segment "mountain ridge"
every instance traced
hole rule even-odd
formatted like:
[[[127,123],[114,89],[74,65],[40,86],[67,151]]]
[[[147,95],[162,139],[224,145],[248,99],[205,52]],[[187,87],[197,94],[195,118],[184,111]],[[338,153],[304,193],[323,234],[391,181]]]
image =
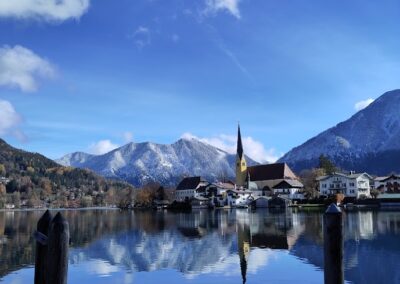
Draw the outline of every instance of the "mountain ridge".
[[[202,142],[194,138],[190,139],[182,138],[171,144],[162,144],[151,142],[129,143],[102,155],[93,155],[82,152],[75,152],[66,155],[55,161],[61,164],[81,168],[88,168],[103,176],[111,178],[117,178],[131,183],[136,186],[141,186],[149,182],[158,182],[164,185],[173,186],[177,184],[183,176],[201,176],[211,181],[221,178],[233,178],[235,175],[235,164],[236,156],[211,145]],[[251,166],[258,163],[247,157],[246,158]]]
[[[348,119],[322,132],[286,153],[279,161],[287,163],[296,171],[317,166],[319,156],[322,154],[329,157],[332,161],[340,167],[347,170],[368,171],[372,174],[387,174],[393,171],[400,171],[400,117],[399,113],[400,105],[400,90],[394,90],[385,93],[368,106],[355,114]]]

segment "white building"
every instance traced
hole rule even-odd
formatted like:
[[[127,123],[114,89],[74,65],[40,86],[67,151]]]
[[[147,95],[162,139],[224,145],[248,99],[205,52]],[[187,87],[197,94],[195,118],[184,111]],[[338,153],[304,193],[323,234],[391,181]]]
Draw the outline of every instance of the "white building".
[[[227,192],[226,198],[227,206],[234,207],[248,206],[254,199],[253,195],[252,197],[252,192],[248,190],[229,189]]]
[[[400,193],[400,175],[390,175],[392,176],[383,177],[379,177],[375,178],[374,183],[374,187],[382,193]]]
[[[175,192],[175,200],[178,201],[189,201],[194,198],[202,196],[206,186],[207,188],[210,184],[199,176],[197,177],[188,177],[183,179],[178,185]]]
[[[302,183],[297,180],[296,180],[287,179],[282,181],[273,187],[274,194],[279,196],[285,198],[292,200],[297,200],[304,199],[303,188],[304,187]]]
[[[335,174],[320,177],[316,179],[319,183],[319,189],[320,195],[327,196],[336,194],[341,193],[345,195],[345,197],[352,197],[357,198],[370,197],[370,179],[373,178],[366,173],[355,174],[355,173],[346,174],[340,173],[333,173]]]

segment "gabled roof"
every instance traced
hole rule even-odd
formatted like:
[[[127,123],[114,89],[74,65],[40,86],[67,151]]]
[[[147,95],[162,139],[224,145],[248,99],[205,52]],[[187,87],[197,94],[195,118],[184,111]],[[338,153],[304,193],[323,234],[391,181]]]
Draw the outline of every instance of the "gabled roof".
[[[182,180],[178,185],[176,189],[176,190],[195,189],[198,187],[201,182],[206,182],[204,179],[199,176],[195,177],[187,177]]]
[[[384,176],[382,177],[377,177],[373,180],[378,181],[382,181],[388,179],[386,178],[390,178],[388,176]]]
[[[219,188],[228,189],[234,189],[235,187],[234,183],[233,183],[229,181],[227,182],[219,182],[213,183],[213,185]]]
[[[400,175],[397,175],[393,174],[389,176],[382,180],[381,179],[382,182],[392,179],[396,179],[394,180],[400,179]]]
[[[369,179],[373,179],[369,174],[365,173],[354,173],[347,176],[350,177],[348,178],[354,179],[359,177],[363,175],[367,176]]]
[[[250,180],[253,181],[275,180],[278,179],[297,179],[297,177],[289,167],[286,163],[276,163],[272,164],[269,164],[252,166],[248,167],[248,172],[250,175]]]
[[[297,180],[286,179],[280,182],[272,188],[275,188],[273,189],[286,188],[303,188],[304,186],[301,182]]]
[[[369,174],[365,173],[354,173],[350,174],[338,173],[333,173],[330,175],[320,176],[316,178],[316,181],[319,181],[327,179],[331,177],[338,176],[339,176],[351,179],[355,179],[363,175],[366,175],[369,179],[373,179]]]

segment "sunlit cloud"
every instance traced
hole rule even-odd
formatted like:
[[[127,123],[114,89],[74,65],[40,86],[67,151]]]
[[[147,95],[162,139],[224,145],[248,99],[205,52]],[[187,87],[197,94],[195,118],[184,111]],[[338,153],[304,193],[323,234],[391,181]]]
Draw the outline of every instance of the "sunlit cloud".
[[[30,50],[21,46],[17,45],[13,47],[4,46],[0,48],[0,86],[17,87],[24,92],[32,92],[38,90],[39,79],[53,78],[55,75],[55,70],[51,63],[45,59],[42,58]]]
[[[8,101],[4,100],[0,100],[0,134],[1,136],[5,135],[9,135],[14,137],[21,141],[26,141],[26,136],[19,127],[22,121],[22,117],[18,114],[13,105]]]
[[[229,13],[235,17],[239,19],[240,19],[241,16],[239,8],[239,2],[242,0],[206,0],[205,3],[206,5],[205,14],[215,14],[220,11],[224,11]]]
[[[370,105],[373,101],[374,103],[374,99],[370,98],[368,99],[357,102],[354,106],[355,110],[358,111],[362,110],[363,109]]]
[[[256,140],[249,136],[245,137],[242,137],[242,140],[245,154],[255,161],[262,163],[269,163],[274,162],[279,159],[282,155],[277,153],[274,148],[266,149],[262,143]],[[181,138],[188,139],[195,139],[200,141],[211,145],[227,152],[231,154],[235,154],[237,147],[237,137],[233,135],[222,134],[212,137],[205,138],[203,137],[201,138],[187,132],[182,135]]]
[[[88,10],[90,4],[90,0],[9,0],[0,1],[0,17],[9,17],[23,19],[31,19],[49,21],[63,21],[71,18],[78,19]]]
[[[119,145],[117,144],[112,143],[111,140],[105,139],[106,140],[101,140],[97,142],[93,143],[89,146],[88,151],[92,154],[99,155],[107,153],[119,147]]]

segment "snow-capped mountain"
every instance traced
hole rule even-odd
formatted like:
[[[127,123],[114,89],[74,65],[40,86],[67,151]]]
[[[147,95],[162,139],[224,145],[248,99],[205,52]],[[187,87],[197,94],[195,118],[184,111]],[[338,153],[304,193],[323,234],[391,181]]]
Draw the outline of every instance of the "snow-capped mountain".
[[[310,168],[317,165],[319,156],[323,154],[327,156],[336,163],[337,166],[347,170],[366,171],[372,174],[387,174],[394,171],[400,172],[400,90],[394,90],[384,94],[364,109],[360,111],[347,120],[325,131],[301,145],[293,149],[283,156],[279,161],[288,163],[291,167],[297,171],[306,168]]]
[[[63,165],[84,168],[88,168],[105,177],[122,179],[131,183],[136,186],[140,186],[150,182],[155,181],[165,185],[176,185],[183,176],[201,176],[206,179],[212,181],[220,177],[230,178],[235,176],[235,162],[236,156],[219,149],[208,144],[203,143],[195,139],[181,139],[174,143],[169,145],[148,142],[142,143],[130,143],[105,154],[101,155],[92,155],[80,152],[69,154],[55,161]],[[248,165],[256,164],[256,162],[247,157]]]

